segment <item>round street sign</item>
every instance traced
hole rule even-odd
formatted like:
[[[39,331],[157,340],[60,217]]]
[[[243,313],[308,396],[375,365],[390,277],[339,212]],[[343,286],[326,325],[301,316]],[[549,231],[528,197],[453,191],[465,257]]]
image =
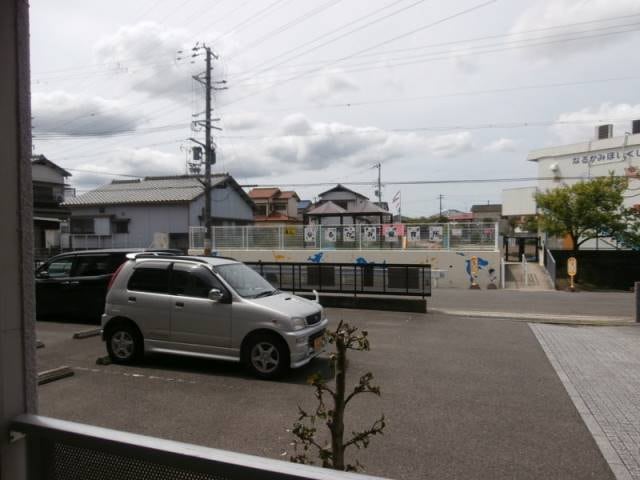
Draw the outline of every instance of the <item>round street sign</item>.
[[[569,257],[567,261],[567,267],[568,275],[572,277],[576,275],[577,271],[577,259],[574,257]]]

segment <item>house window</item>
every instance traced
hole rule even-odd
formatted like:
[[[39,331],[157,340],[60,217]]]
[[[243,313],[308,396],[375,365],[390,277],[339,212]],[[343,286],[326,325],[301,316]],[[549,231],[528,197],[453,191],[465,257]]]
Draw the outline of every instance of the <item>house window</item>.
[[[94,234],[94,218],[71,218],[71,234]]]
[[[256,205],[256,214],[259,215],[266,216],[267,214],[267,205],[265,204],[260,204]]]
[[[117,220],[115,221],[114,222],[114,233],[119,234],[124,234],[129,233],[128,227],[129,221],[130,220]]]

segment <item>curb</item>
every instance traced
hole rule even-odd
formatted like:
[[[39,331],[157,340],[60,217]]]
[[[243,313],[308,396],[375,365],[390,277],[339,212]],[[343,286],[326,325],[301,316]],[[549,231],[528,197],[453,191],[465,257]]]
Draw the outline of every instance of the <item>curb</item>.
[[[75,339],[82,339],[100,335],[102,331],[100,327],[96,329],[92,329],[80,331],[73,334],[72,338]]]
[[[62,366],[54,369],[44,371],[37,374],[37,381],[38,385],[42,385],[48,383],[64,378],[69,377],[74,375],[73,371],[70,367],[66,366]]]
[[[639,324],[626,317],[604,317],[581,315],[551,314],[525,314],[517,312],[495,312],[481,311],[455,310],[431,308],[429,313],[436,313],[450,316],[500,319],[533,323],[575,325],[598,326],[640,326]]]

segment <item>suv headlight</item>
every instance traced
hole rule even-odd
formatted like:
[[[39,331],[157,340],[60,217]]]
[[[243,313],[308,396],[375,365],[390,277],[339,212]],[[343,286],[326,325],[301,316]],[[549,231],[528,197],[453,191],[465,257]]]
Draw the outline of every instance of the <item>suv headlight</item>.
[[[294,331],[300,330],[305,328],[306,326],[306,322],[304,317],[292,317],[291,320],[292,326]]]

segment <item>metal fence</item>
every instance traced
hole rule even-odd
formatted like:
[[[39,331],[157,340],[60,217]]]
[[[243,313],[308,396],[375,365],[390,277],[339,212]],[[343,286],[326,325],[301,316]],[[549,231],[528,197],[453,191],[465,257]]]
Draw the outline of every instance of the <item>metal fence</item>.
[[[28,462],[28,479],[33,480],[100,480],[104,479],[117,480],[319,480],[375,480],[375,477],[319,468],[203,447],[33,415],[22,415],[12,422],[10,428],[14,441],[25,441],[15,438],[26,434]]]
[[[247,262],[247,264],[259,273],[276,288],[294,293],[315,290],[321,293],[367,294],[386,295],[417,296],[431,296],[431,266],[427,264],[423,265],[393,264],[363,264],[329,263],[316,264],[304,263],[269,262]]]
[[[322,225],[244,226],[225,226],[212,228],[212,249],[277,249],[281,250],[294,249],[348,249],[355,250],[378,249],[461,250],[480,250],[493,251],[498,250],[497,239],[497,223],[447,223],[445,224],[428,224]],[[199,248],[195,240],[190,242],[193,248]]]

